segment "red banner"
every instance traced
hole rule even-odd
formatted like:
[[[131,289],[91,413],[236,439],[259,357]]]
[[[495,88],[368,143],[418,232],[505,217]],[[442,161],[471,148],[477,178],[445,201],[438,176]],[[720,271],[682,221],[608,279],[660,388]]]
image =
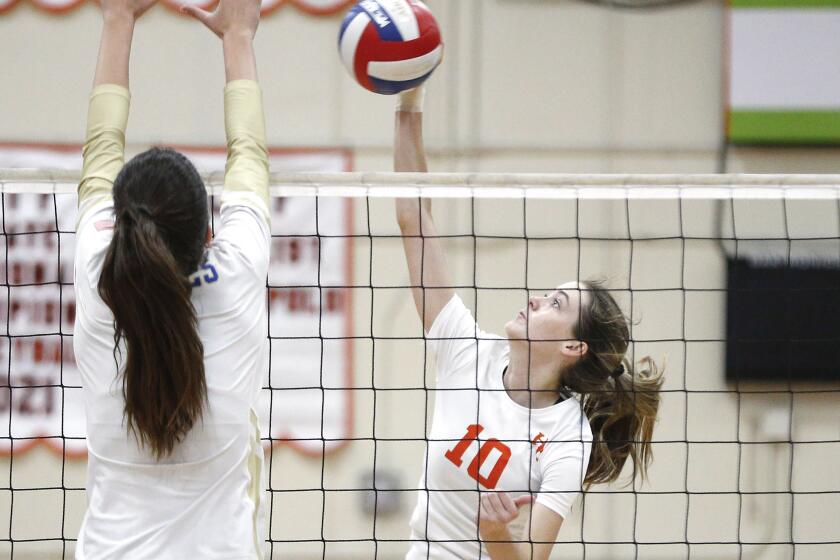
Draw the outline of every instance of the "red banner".
[[[285,5],[290,4],[307,13],[319,16],[331,15],[341,11],[355,3],[355,0],[262,0],[262,11],[263,15],[271,13]],[[12,9],[19,4],[27,1],[40,10],[51,13],[59,14],[68,12],[82,5],[87,0],[0,0],[0,15]],[[180,13],[180,6],[191,4],[207,9],[215,5],[218,0],[161,0],[161,4],[176,13]]]

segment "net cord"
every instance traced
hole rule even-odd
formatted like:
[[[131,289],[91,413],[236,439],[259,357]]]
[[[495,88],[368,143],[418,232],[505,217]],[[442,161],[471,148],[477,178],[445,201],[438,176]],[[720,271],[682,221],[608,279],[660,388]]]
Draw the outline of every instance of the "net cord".
[[[719,199],[777,199],[781,197],[795,199],[836,199],[840,193],[840,175],[772,175],[750,174],[690,175],[550,174],[350,173],[276,173],[271,175],[271,195],[281,197],[332,197],[365,198],[424,197],[432,198],[555,199],[666,199],[678,198]],[[0,169],[0,193],[74,194],[79,178],[78,171],[30,169]],[[202,174],[212,196],[221,194],[224,177],[220,172]]]

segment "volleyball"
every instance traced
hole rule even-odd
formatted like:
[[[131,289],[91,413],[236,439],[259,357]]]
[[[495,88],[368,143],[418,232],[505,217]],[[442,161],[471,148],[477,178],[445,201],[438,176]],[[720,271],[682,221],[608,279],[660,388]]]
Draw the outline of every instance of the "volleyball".
[[[339,38],[339,50],[343,64],[358,83],[368,90],[381,94],[392,95],[421,85],[433,72],[442,61],[443,45],[438,25],[432,13],[424,3],[418,0],[362,0],[349,10],[342,23]]]

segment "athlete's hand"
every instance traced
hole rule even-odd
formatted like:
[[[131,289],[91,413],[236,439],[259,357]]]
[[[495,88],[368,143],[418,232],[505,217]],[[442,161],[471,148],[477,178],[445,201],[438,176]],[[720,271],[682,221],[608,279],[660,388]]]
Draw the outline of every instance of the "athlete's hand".
[[[101,0],[101,6],[103,17],[107,20],[114,18],[127,18],[133,21],[139,18],[155,4],[158,0]]]
[[[259,23],[261,0],[221,0],[212,13],[195,6],[189,5],[182,6],[181,11],[199,20],[209,29],[222,39],[233,36],[253,40]]]
[[[534,499],[532,495],[526,495],[515,498],[504,492],[486,492],[481,495],[480,502],[479,530],[482,535],[491,535],[505,529],[509,523],[518,517],[520,508],[526,505],[533,503]]]

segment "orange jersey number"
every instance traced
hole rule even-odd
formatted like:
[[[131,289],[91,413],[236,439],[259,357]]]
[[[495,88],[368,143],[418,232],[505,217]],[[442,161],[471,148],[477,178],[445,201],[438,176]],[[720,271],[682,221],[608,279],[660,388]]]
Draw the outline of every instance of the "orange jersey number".
[[[485,441],[481,446],[476,456],[467,467],[467,473],[482,486],[491,490],[495,488],[511,456],[511,451],[509,447],[497,439],[492,438]],[[471,442],[477,440],[478,436],[484,429],[480,424],[468,425],[466,434],[453,449],[447,451],[444,456],[457,467],[462,467],[463,457]],[[485,477],[480,472],[482,465],[494,449],[500,452],[496,462],[489,474]]]

